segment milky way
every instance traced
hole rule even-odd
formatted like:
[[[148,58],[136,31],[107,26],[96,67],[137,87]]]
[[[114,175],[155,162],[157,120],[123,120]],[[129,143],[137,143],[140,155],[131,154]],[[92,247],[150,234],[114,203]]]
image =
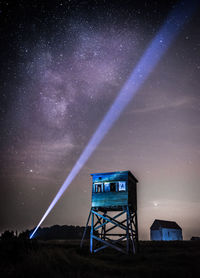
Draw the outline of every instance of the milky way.
[[[23,145],[19,152],[19,156],[26,156],[31,168],[40,168],[40,175],[44,174],[43,167],[47,170],[49,167],[48,177],[53,168],[57,166],[67,154],[79,153],[81,149],[86,143],[120,88],[126,79],[134,61],[139,57],[137,49],[140,44],[137,24],[131,32],[128,28],[117,28],[111,24],[108,26],[93,26],[85,21],[80,23],[75,20],[65,25],[65,28],[59,32],[64,26],[58,26],[59,37],[56,32],[49,40],[40,39],[29,47],[26,46],[27,42],[21,42],[19,46],[22,55],[20,67],[20,73],[22,77],[21,83],[17,89],[18,90],[15,104],[17,108],[18,119],[16,119],[16,114],[12,110],[12,115],[16,120],[17,129],[25,133],[22,139]],[[30,158],[34,164],[32,166]]]
[[[42,4],[36,1],[30,6],[23,2],[16,8],[9,3],[1,6],[1,15],[3,19],[3,35],[7,49],[1,51],[1,60],[5,70],[1,70],[1,131],[1,182],[6,212],[2,218],[1,229],[12,228],[20,229],[31,228],[38,221],[72,167],[126,80],[135,65],[158,30],[175,1],[162,5],[154,0],[150,6],[148,2],[131,4],[127,1],[107,4],[102,1],[93,2],[83,1],[78,2],[58,1],[53,4]],[[91,187],[90,173],[95,172],[122,170],[131,170],[139,180],[139,213],[141,217],[141,235],[148,239],[148,227],[155,217],[175,220],[185,227],[186,237],[198,232],[194,210],[199,207],[198,165],[200,161],[199,142],[199,120],[200,107],[198,78],[200,67],[199,51],[200,47],[200,38],[193,27],[198,25],[198,12],[191,21],[187,23],[179,36],[124,114],[99,147],[48,219],[44,225],[61,224],[85,224],[90,203]],[[177,212],[175,219],[171,212],[176,206]],[[193,216],[192,221],[188,210]],[[73,210],[74,217],[70,216]]]

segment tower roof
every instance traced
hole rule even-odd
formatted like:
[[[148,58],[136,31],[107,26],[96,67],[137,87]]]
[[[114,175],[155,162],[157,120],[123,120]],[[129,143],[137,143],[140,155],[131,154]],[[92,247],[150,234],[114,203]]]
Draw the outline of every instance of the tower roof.
[[[132,172],[128,170],[126,171],[117,171],[113,172],[99,173],[92,173],[91,176],[103,175],[107,175],[108,177],[108,175],[123,174],[123,173],[128,175],[133,178],[137,183],[138,181],[135,176],[131,173]]]

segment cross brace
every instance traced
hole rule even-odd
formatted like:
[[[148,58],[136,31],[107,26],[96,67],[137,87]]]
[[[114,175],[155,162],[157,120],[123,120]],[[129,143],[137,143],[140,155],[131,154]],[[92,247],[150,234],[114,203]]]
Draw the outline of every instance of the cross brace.
[[[81,246],[82,248],[84,238],[87,230],[90,219],[91,217],[90,245],[90,252],[95,253],[108,247],[110,247],[116,250],[126,254],[132,253],[133,255],[136,251],[136,249],[138,242],[137,213],[136,211],[130,211],[128,206],[124,207],[123,206],[123,210],[119,212],[114,216],[109,215],[110,211],[101,212],[97,209],[91,208],[81,242]],[[115,228],[115,233],[109,233],[112,229],[112,232]]]

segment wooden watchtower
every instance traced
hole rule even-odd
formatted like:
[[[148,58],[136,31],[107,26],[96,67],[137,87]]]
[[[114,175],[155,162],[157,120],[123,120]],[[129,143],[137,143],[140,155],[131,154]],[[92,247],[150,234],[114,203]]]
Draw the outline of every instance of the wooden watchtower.
[[[90,252],[95,253],[108,247],[113,248],[124,253],[135,253],[137,249],[138,237],[137,208],[137,180],[130,171],[118,171],[120,172],[99,173],[91,174],[93,179],[92,190],[92,204],[81,243],[81,247],[83,245],[83,241],[91,217],[90,247]]]

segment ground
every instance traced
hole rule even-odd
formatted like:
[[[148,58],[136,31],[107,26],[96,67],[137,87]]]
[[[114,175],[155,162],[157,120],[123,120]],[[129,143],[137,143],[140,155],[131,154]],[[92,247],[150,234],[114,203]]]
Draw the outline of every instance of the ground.
[[[140,242],[140,252],[133,256],[124,255],[112,250],[106,249],[102,252],[91,256],[87,241],[81,250],[79,246],[80,241],[76,240],[58,241],[42,241],[5,240],[0,242],[0,269],[1,277],[31,277],[47,277],[49,278],[54,277],[58,278],[63,277],[146,277],[165,277],[169,278],[174,277],[199,277],[200,255],[200,242],[196,241],[166,242],[149,242],[151,241]]]

